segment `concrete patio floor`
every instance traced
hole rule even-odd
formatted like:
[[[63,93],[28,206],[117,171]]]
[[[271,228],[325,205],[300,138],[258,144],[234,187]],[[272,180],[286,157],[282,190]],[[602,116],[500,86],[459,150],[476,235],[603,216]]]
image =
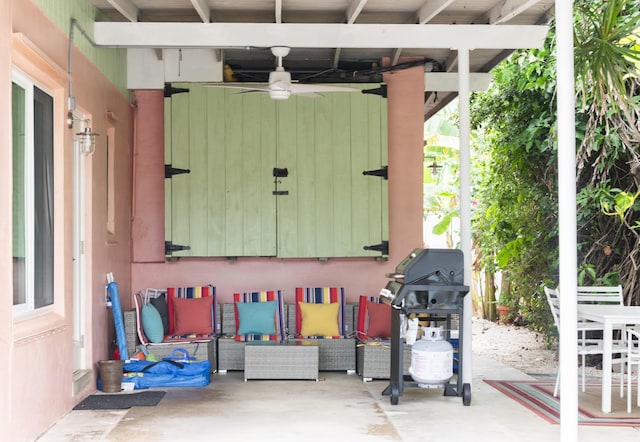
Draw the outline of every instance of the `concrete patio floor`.
[[[38,442],[87,441],[103,440],[110,441],[200,441],[223,440],[254,441],[448,441],[539,441],[560,440],[560,425],[552,425],[487,384],[482,379],[533,379],[527,375],[484,356],[473,355],[472,401],[470,406],[463,406],[461,397],[443,397],[443,390],[407,388],[396,406],[391,405],[388,397],[380,395],[389,382],[381,380],[365,383],[357,376],[323,371],[319,382],[308,381],[256,380],[244,382],[241,371],[213,375],[211,384],[204,388],[182,389],[162,389],[168,392],[156,407],[134,407],[128,410],[71,411],[46,433],[39,438]],[[594,427],[580,426],[578,440],[598,442],[606,439],[621,442],[640,440],[640,428],[622,427]]]

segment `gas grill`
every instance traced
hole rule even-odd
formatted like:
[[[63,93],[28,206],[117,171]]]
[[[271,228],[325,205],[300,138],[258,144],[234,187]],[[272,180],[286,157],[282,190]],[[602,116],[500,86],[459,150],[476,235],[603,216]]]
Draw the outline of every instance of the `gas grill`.
[[[398,399],[403,393],[405,387],[419,387],[418,383],[412,382],[411,376],[403,376],[403,342],[401,338],[401,315],[429,315],[423,319],[436,323],[445,322],[445,337],[450,340],[452,316],[457,315],[459,326],[458,342],[459,342],[457,377],[456,383],[447,382],[444,386],[444,396],[461,396],[465,405],[470,405],[471,395],[470,384],[462,382],[463,352],[463,301],[470,288],[464,285],[463,269],[464,269],[463,255],[460,250],[444,249],[414,249],[396,268],[396,272],[385,275],[392,279],[380,293],[383,301],[392,306],[391,362],[389,386],[383,391],[382,395],[390,395],[391,405],[397,405]]]

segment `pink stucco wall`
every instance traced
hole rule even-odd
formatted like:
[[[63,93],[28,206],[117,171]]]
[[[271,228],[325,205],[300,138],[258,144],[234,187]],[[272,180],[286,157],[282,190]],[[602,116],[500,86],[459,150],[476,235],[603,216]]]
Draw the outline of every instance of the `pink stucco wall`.
[[[132,246],[133,262],[156,262],[164,260],[164,214],[165,210],[164,183],[164,113],[158,111],[163,109],[164,101],[164,92],[160,90],[139,90],[134,92],[136,113],[135,121],[134,162],[132,237],[137,239]]]
[[[217,258],[181,258],[176,261],[164,262],[161,255],[152,252],[164,238],[164,229],[157,229],[164,221],[164,205],[159,203],[164,187],[146,185],[145,181],[156,181],[163,170],[146,167],[147,175],[141,173],[142,167],[136,167],[135,201],[146,200],[144,207],[138,202],[134,208],[134,219],[150,230],[133,230],[133,243],[135,254],[151,262],[136,259],[132,266],[132,289],[139,290],[149,287],[160,288],[213,283],[222,302],[229,302],[233,293],[252,290],[283,289],[288,303],[293,300],[295,286],[343,286],[350,302],[356,302],[360,294],[376,295],[388,280],[384,273],[392,272],[399,261],[415,248],[422,247],[423,99],[423,69],[419,67],[384,75],[388,85],[389,153],[389,232],[390,252],[388,261],[377,261],[373,259],[331,259],[326,262],[310,259],[242,258],[235,261]],[[147,143],[136,145],[136,162],[147,165],[146,158],[152,159],[154,165],[163,145],[163,132],[145,128],[141,121],[137,126],[136,133],[146,132]],[[155,111],[148,93],[144,95],[145,109],[156,117],[163,115],[162,103],[157,99]],[[139,112],[137,118],[146,120],[150,114]]]
[[[73,137],[78,128],[68,129],[65,123],[67,108],[68,82],[67,78],[68,40],[65,32],[58,28],[31,0],[0,1],[0,212],[7,215],[0,217],[0,278],[5,288],[0,295],[0,352],[3,362],[0,366],[0,424],[4,440],[19,441],[33,440],[52,425],[78,402],[96,389],[95,378],[96,362],[108,357],[109,345],[113,335],[113,321],[104,304],[104,291],[107,272],[113,271],[123,293],[130,292],[131,253],[130,240],[132,153],[132,109],[127,98],[77,49],[73,54],[73,89],[78,107],[90,116],[93,130],[100,134],[95,153],[86,159],[88,200],[86,251],[88,267],[87,283],[84,289],[86,328],[85,341],[86,353],[83,364],[93,378],[89,385],[73,395],[72,339],[73,325]],[[55,177],[56,182],[55,211],[55,304],[52,312],[16,322],[12,315],[12,228],[11,224],[12,192],[11,95],[12,33],[22,33],[33,49],[24,59],[53,67],[59,78],[53,92],[54,97]],[[108,127],[114,127],[115,142],[115,234],[108,234],[106,227],[107,174],[106,137]],[[125,307],[129,307],[129,296],[123,296]]]
[[[10,64],[11,42],[10,38],[12,2],[0,2],[0,189],[9,189],[12,185],[12,177],[10,173],[11,157],[11,119],[7,118],[11,113],[11,101],[5,97],[11,97],[11,71]],[[0,352],[3,356],[4,361],[11,361],[13,357],[12,332],[12,315],[10,291],[6,290],[6,295],[0,294]],[[12,250],[11,217],[3,215],[0,219],[0,281],[12,281]],[[11,403],[9,399],[10,385],[9,380],[12,372],[10,364],[3,362],[0,366],[0,427],[7,428],[6,421],[3,417],[11,416]],[[0,213],[9,213],[12,206],[12,193],[0,190]]]
[[[111,314],[104,306],[105,274],[112,271],[118,281],[124,308],[130,307],[130,293],[141,288],[215,283],[222,301],[229,301],[233,292],[254,289],[283,288],[289,301],[296,286],[344,285],[352,303],[363,293],[377,294],[387,281],[386,275],[413,248],[422,246],[422,70],[417,68],[385,75],[389,88],[389,196],[390,256],[387,262],[370,259],[332,259],[327,262],[305,259],[240,258],[234,262],[221,259],[183,259],[166,263],[157,253],[163,248],[164,214],[162,155],[162,100],[154,93],[136,95],[138,121],[134,143],[134,108],[85,56],[75,49],[72,81],[78,106],[91,116],[93,129],[100,134],[96,151],[87,161],[89,204],[87,242],[88,280],[85,292],[87,329],[85,367],[95,372],[96,362],[107,357],[113,333]],[[61,139],[55,173],[60,179],[56,222],[59,228],[56,269],[55,312],[45,318],[26,320],[28,326],[14,322],[12,315],[11,216],[0,217],[0,281],[10,281],[0,295],[0,350],[4,363],[0,365],[0,427],[6,440],[18,441],[35,439],[84,397],[95,390],[95,382],[74,395],[72,386],[73,274],[72,238],[73,232],[72,146],[74,131],[65,126],[66,100],[62,99],[56,103],[56,132]],[[10,215],[12,198],[11,183],[11,36],[13,32],[23,33],[38,51],[65,74],[67,66],[67,36],[30,0],[0,1],[0,212]],[[107,180],[106,133],[111,127],[115,136],[115,233],[107,233]],[[134,184],[132,160],[144,161],[145,154],[160,171],[149,175],[149,163],[138,163]],[[63,78],[57,94],[65,99],[68,92],[67,80]]]

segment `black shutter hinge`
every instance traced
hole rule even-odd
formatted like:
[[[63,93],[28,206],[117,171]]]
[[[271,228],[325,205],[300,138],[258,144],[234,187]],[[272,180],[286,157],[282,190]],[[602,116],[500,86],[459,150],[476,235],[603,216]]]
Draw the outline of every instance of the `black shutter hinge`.
[[[190,246],[189,246],[174,244],[170,241],[165,241],[165,255],[172,255],[172,253],[180,251],[189,250],[190,250]]]
[[[363,95],[364,94],[369,94],[378,95],[382,97],[383,98],[387,98],[387,85],[385,84],[381,84],[379,88],[362,90]]]
[[[165,164],[165,178],[171,178],[175,175],[182,174],[186,174],[190,173],[190,169],[185,169],[175,168],[170,164]]]
[[[375,251],[379,252],[383,255],[385,255],[385,256],[389,254],[389,242],[387,241],[383,241],[379,244],[372,245],[366,246],[364,246],[363,249],[369,251]]]
[[[388,179],[388,166],[383,166],[382,168],[374,170],[364,171],[362,173],[363,175],[370,176],[378,176],[386,180]]]
[[[186,93],[190,91],[188,88],[182,88],[174,87],[169,83],[165,83],[164,90],[164,97],[166,98],[170,98],[175,94],[182,93]]]

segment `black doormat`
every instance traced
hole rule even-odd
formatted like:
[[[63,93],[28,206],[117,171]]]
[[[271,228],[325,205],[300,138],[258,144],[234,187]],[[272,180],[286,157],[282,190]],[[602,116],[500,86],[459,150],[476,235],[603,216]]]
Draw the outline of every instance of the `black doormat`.
[[[73,408],[73,410],[113,409],[127,409],[133,406],[156,406],[166,393],[165,391],[145,391],[145,392],[122,394],[97,394],[89,396]]]

